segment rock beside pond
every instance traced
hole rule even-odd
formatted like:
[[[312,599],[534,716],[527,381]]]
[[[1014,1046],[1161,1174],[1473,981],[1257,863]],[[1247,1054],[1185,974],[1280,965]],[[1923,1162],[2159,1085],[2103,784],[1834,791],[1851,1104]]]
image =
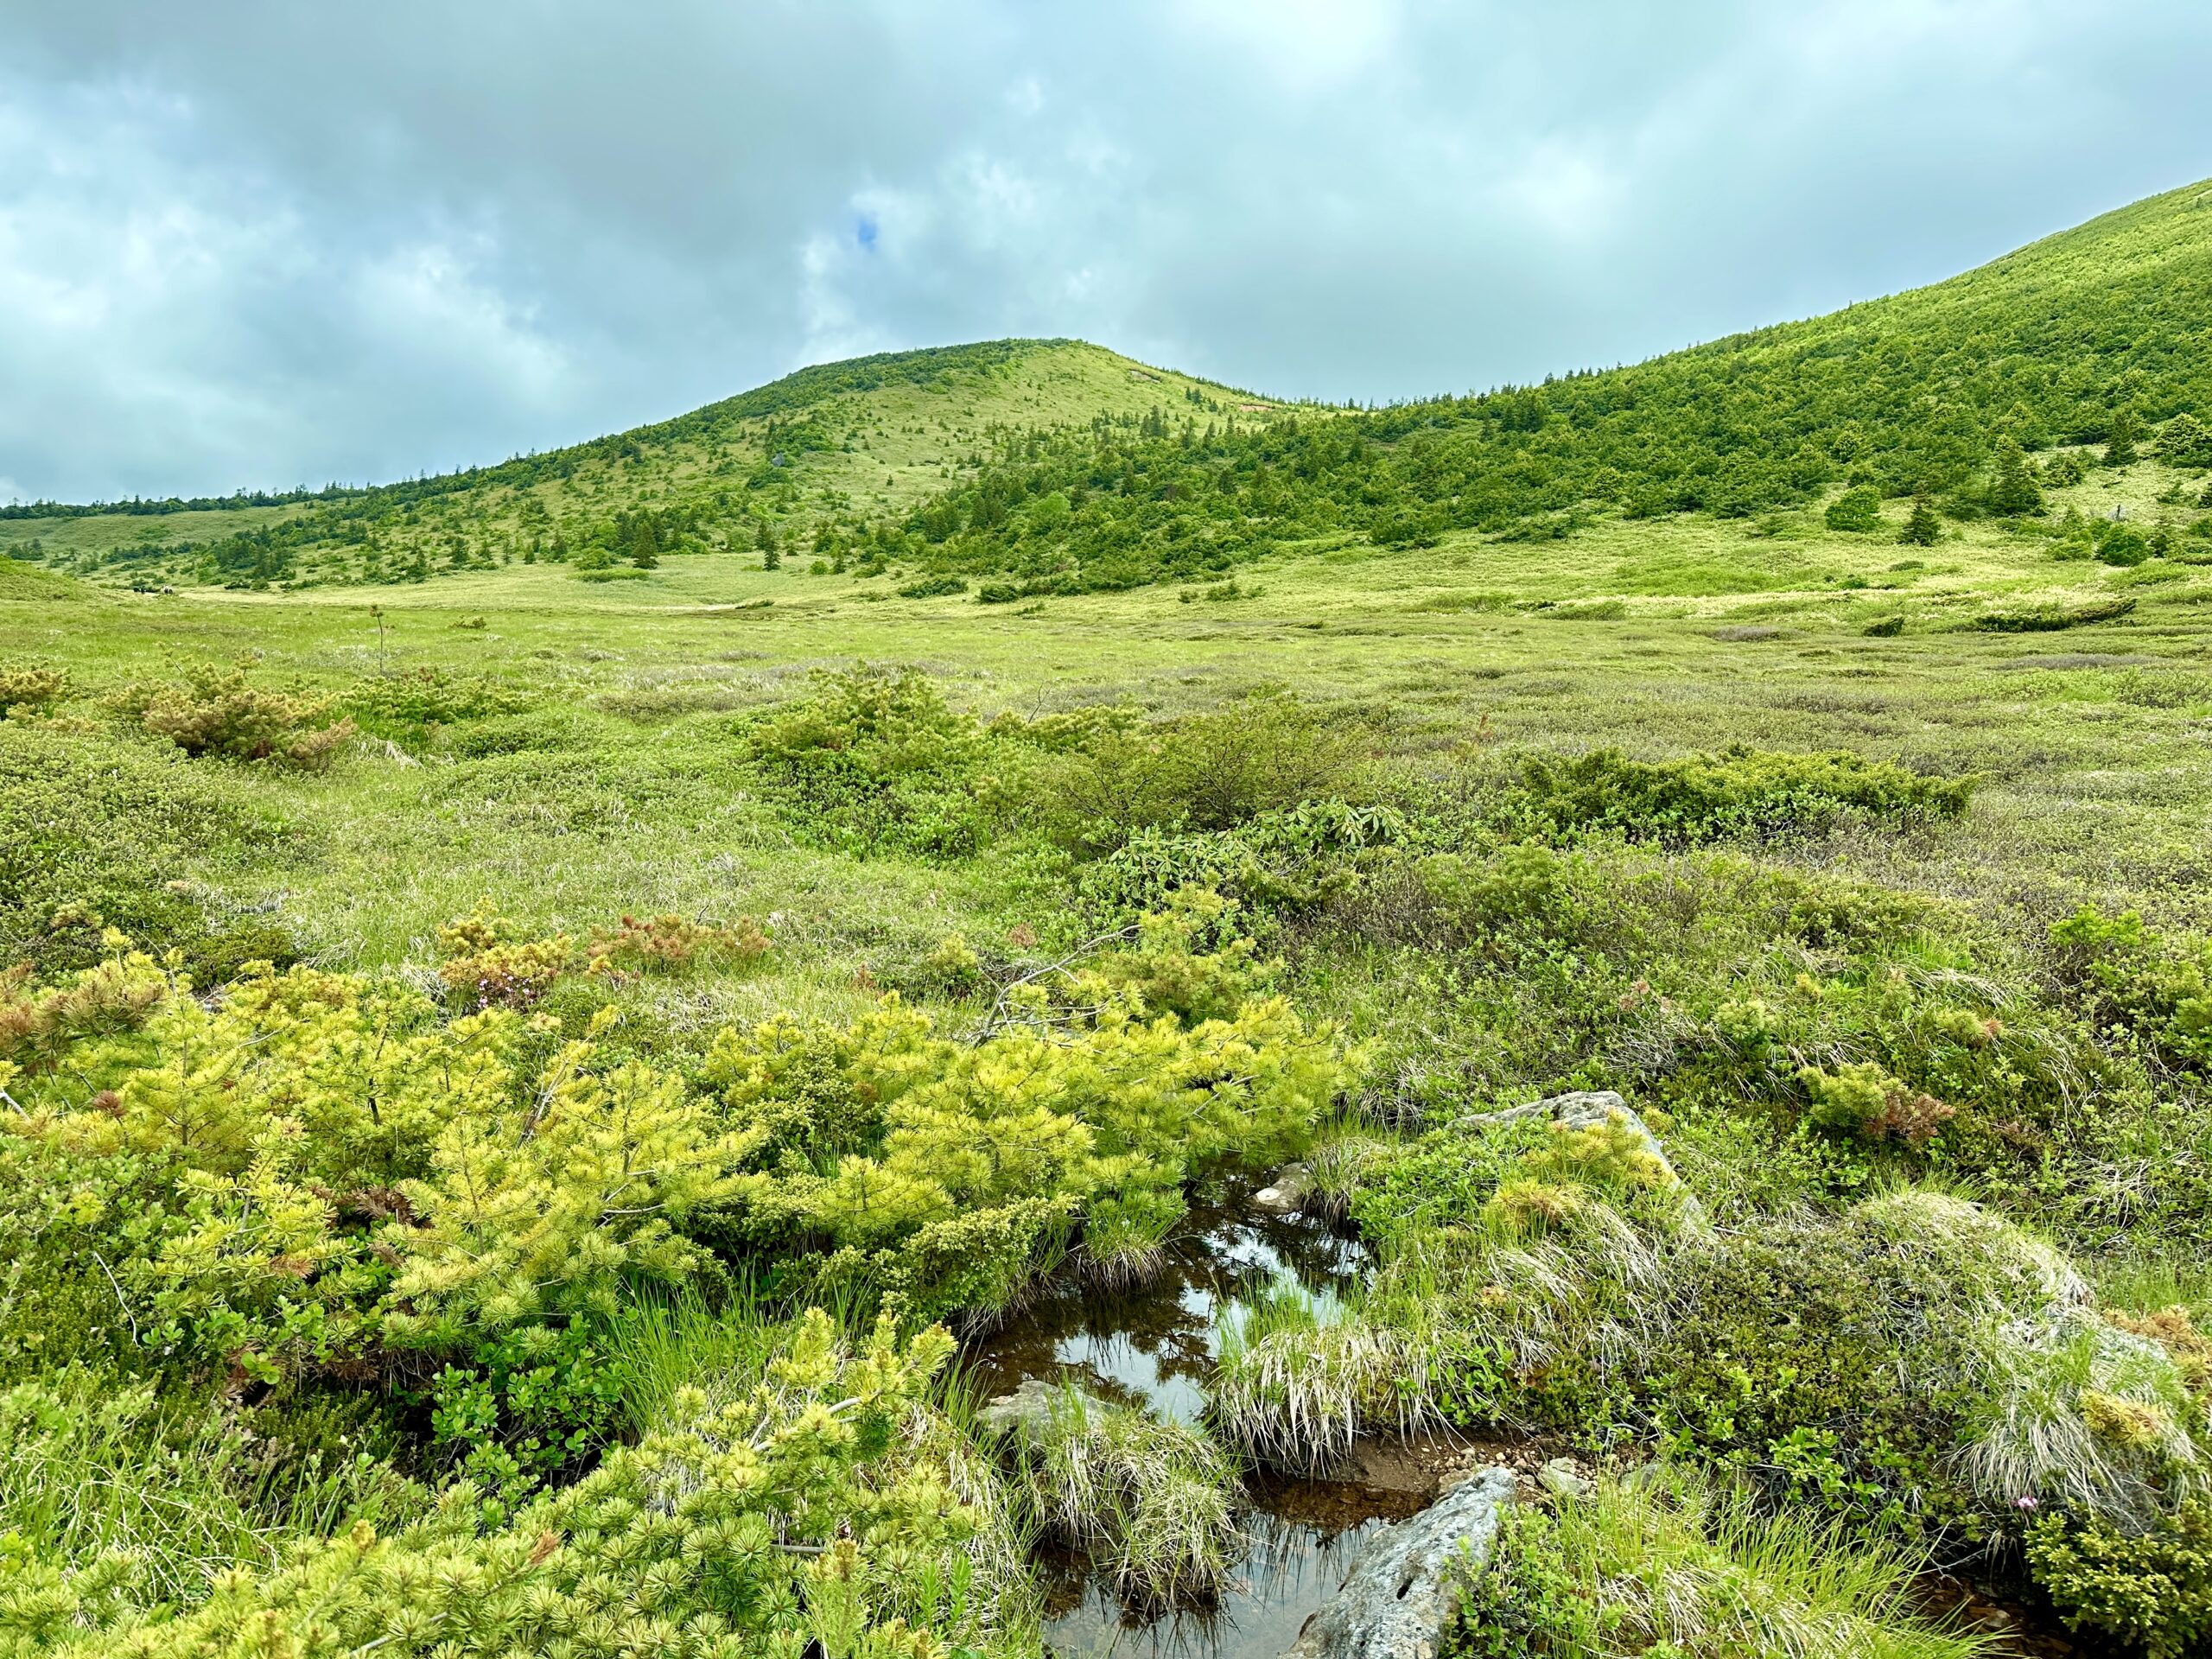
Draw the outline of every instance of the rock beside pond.
[[[1640,1116],[1616,1090],[1593,1090],[1565,1093],[1497,1112],[1466,1116],[1454,1121],[1454,1128],[1474,1128],[1535,1120],[1553,1122],[1571,1131],[1597,1127],[1618,1116],[1648,1150],[1663,1164],[1668,1163],[1662,1145]]]
[[[1463,1561],[1478,1566],[1489,1559],[1503,1507],[1513,1501],[1517,1479],[1510,1470],[1487,1466],[1445,1492],[1433,1506],[1401,1523],[1379,1530],[1359,1552],[1338,1593],[1309,1619],[1286,1659],[1433,1659],[1458,1610],[1454,1576]]]
[[[1014,1392],[995,1397],[978,1411],[977,1420],[992,1440],[1003,1440],[1010,1435],[1039,1430],[1050,1422],[1056,1402],[1065,1395],[1065,1388],[1039,1377],[1032,1377],[1022,1382]]]
[[[1271,1184],[1253,1193],[1250,1202],[1254,1207],[1277,1215],[1293,1215],[1303,1207],[1313,1189],[1311,1171],[1304,1164],[1292,1163],[1276,1171]]]

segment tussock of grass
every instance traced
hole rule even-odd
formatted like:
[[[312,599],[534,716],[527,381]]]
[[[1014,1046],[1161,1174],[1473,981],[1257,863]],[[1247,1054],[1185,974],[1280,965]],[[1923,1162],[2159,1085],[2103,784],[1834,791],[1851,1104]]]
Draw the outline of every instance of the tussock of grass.
[[[1211,1598],[1225,1587],[1240,1537],[1233,1514],[1236,1471],[1229,1457],[1200,1429],[1151,1418],[1141,1410],[1067,1389],[1055,1397],[1046,1415],[1018,1431],[1022,1477],[1045,1529],[1088,1552],[1128,1599],[1147,1605]]]
[[[1944,1627],[1917,1614],[1910,1580],[1923,1562],[1894,1548],[1852,1542],[1834,1529],[1794,1516],[1771,1516],[1717,1493],[1694,1477],[1652,1470],[1635,1486],[1608,1478],[1586,1497],[1561,1498],[1554,1515],[1526,1510],[1510,1515],[1491,1564],[1471,1586],[1462,1618],[1465,1647],[1478,1654],[1569,1653],[1592,1659],[1663,1653],[1675,1659],[1966,1659],[1994,1649],[1997,1638]]]
[[[153,1389],[74,1370],[0,1392],[0,1538],[18,1538],[35,1559],[106,1582],[124,1602],[138,1605],[200,1599],[214,1575],[241,1565],[267,1570],[292,1542],[327,1533],[358,1515],[388,1522],[428,1500],[379,1464],[325,1468],[320,1461],[259,1456],[246,1437],[211,1412],[197,1413],[161,1402]]]
[[[1979,1497],[1998,1510],[2025,1498],[2095,1516],[2132,1532],[2149,1528],[2179,1499],[2202,1496],[2212,1481],[2205,1448],[2199,1442],[2204,1414],[2168,1353],[2155,1342],[2085,1317],[2059,1338],[1994,1331],[1986,1339],[1986,1391],[1975,1432],[1959,1454],[1961,1474]]]
[[[1324,1319],[1300,1294],[1289,1289],[1259,1300],[1224,1330],[1211,1398],[1214,1418],[1230,1441],[1262,1463],[1293,1472],[1321,1474],[1340,1466],[1360,1433],[1387,1427],[1408,1432],[1428,1421],[1416,1344],[1404,1332],[1353,1316]]]

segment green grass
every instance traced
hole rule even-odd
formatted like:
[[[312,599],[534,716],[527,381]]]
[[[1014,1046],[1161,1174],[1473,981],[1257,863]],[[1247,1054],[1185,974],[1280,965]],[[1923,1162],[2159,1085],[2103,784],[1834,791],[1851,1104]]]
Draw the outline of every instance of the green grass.
[[[2212,565],[2199,563],[2206,474],[2147,458],[2051,491],[2042,518],[1947,518],[1935,545],[1899,545],[1904,503],[1859,534],[1826,528],[1840,476],[1755,513],[1576,510],[1562,535],[1527,540],[1518,519],[1377,545],[1373,525],[1338,519],[1210,571],[1114,590],[978,603],[996,539],[837,572],[790,544],[824,524],[840,535],[942,505],[1028,464],[991,453],[1102,413],[1218,420],[1253,400],[1066,341],[831,366],[631,437],[367,500],[0,523],[0,665],[64,670],[71,695],[45,714],[0,721],[0,920],[49,982],[110,950],[103,925],[160,946],[214,1005],[249,956],[296,954],[321,969],[439,986],[440,928],[486,904],[523,938],[589,938],[629,916],[757,925],[770,943],[651,972],[570,976],[531,1011],[548,1052],[607,1010],[609,1061],[639,1059],[720,1126],[733,1108],[704,1057],[724,1027],[844,1027],[895,990],[956,1043],[1000,1007],[1000,988],[1036,974],[1048,1000],[1077,982],[1039,970],[1184,883],[1217,880],[1241,897],[1190,912],[1206,941],[1109,957],[1149,1018],[1218,1012],[1225,943],[1264,992],[1329,1022],[1353,1079],[1312,1122],[1274,1126],[1268,1156],[1318,1137],[1317,1179],[1332,1213],[1349,1215],[1381,1270],[1325,1316],[1292,1301],[1224,1334],[1215,1428],[1253,1460],[1308,1470],[1338,1463],[1357,1429],[1460,1420],[1675,1446],[1758,1481],[1777,1528],[1693,1493],[1678,1510],[1608,1488],[1581,1518],[1560,1517],[1576,1571],[1615,1575],[1624,1641],[1802,1644],[1828,1618],[1880,1654],[1967,1652],[1904,1624],[1893,1586],[1910,1563],[1834,1548],[1812,1511],[1909,1531],[1887,1506],[1900,1460],[1950,1506],[1924,1518],[1948,1541],[2018,1535],[2031,1488],[2049,1511],[2137,1526],[2202,1486],[2195,1383],[2139,1344],[2115,1340],[2102,1306],[2155,1314],[2211,1300],[2197,1264],[2212,1236],[2194,940],[2212,931]],[[747,1052],[801,1054],[748,1108],[789,1144],[685,1221],[699,1297],[610,1315],[563,1338],[582,1356],[502,1382],[510,1401],[620,1377],[617,1438],[652,1437],[695,1389],[779,1388],[767,1307],[830,1280],[823,1239],[796,1238],[776,1204],[803,1205],[893,1111],[950,1126],[961,1158],[1026,1156],[1020,1077],[994,1076],[1001,1123],[960,1120],[973,1088],[900,1090],[833,1033],[760,1038]],[[1037,1523],[1076,1540],[1140,1599],[1205,1591],[1232,1553],[1233,1468],[1218,1445],[1117,1408],[1072,1408],[1029,1464],[1029,1518],[961,1401],[860,1427],[927,1453],[982,1517],[990,1593],[1017,1600],[1020,1556]],[[74,1558],[144,1551],[165,1596],[207,1560],[260,1558],[352,1500],[319,1486],[270,1511],[222,1438],[242,1421],[229,1376],[154,1352],[165,1335],[118,1350],[161,1391],[129,1422],[73,1396],[71,1456],[13,1463],[15,1525]],[[71,1161],[45,1137],[140,1103],[95,1085],[138,1055],[127,1019],[0,979],[6,1363],[43,1367],[44,1323],[115,1338],[116,1300],[157,1332],[176,1292],[149,1268],[38,1301],[41,1274],[84,1267],[73,1241],[123,1237],[86,1194],[144,1148]],[[183,756],[119,694],[185,664],[245,661],[251,681],[332,698],[358,725],[322,772]],[[1654,1116],[1698,1213],[1541,1164],[1535,1148],[1446,1128],[1471,1112],[1568,1087],[1618,1087]],[[1181,1214],[1183,1193],[1116,1205],[1134,1167],[1062,1159],[1105,1187],[997,1263],[1013,1285],[1053,1269],[1141,1281]],[[328,1351],[288,1325],[279,1362],[378,1396],[406,1449],[489,1361],[465,1344],[432,1357]],[[299,583],[168,593],[117,585],[171,568],[109,556],[165,526],[177,541],[271,531],[300,518]],[[855,747],[845,725],[762,721],[816,694],[816,671],[877,664],[912,669],[957,715]],[[1747,1306],[1825,1319],[1935,1402],[1916,1417],[1790,1353],[1789,1332],[1746,1322],[1723,1352],[1697,1346]],[[559,563],[504,562],[505,537],[582,537],[646,505],[677,527],[656,568],[594,582]],[[2091,984],[2050,926],[2089,904],[2140,913],[2162,943],[2117,989]],[[2127,568],[2060,556],[2063,516],[2167,524],[2169,556]],[[351,586],[353,524],[469,566],[434,581]],[[2097,233],[2149,239],[2128,270],[2195,281],[2173,201]],[[2078,289],[2093,238],[2048,246],[2012,274],[2036,302]],[[1667,817],[1688,780],[1747,782],[1755,809]],[[1959,1198],[2037,1230],[2005,1232],[1999,1274],[1971,1245]],[[1980,315],[2003,267],[1899,311]],[[969,590],[904,597],[917,575],[974,555]],[[1045,1052],[1087,1010],[1021,1006]],[[1693,1380],[1669,1394],[1641,1365],[1660,1337]],[[1707,1275],[1716,1306],[1681,1319],[1685,1262]],[[1121,1097],[1094,1080],[1078,1139],[1109,1124]],[[1814,334],[1730,346],[1783,364]],[[783,539],[780,569],[744,539],[764,516]],[[1847,1470],[1818,1438],[1867,1426]],[[2066,1328],[2013,1329],[2049,1301],[2073,1310]],[[310,1200],[398,1213],[378,1189]],[[1184,1081],[1241,1088],[1245,1056]],[[137,1465],[101,1489],[60,1471]]]
[[[1918,1564],[1911,1556],[1858,1544],[1816,1525],[1758,1514],[1696,1480],[1653,1465],[1630,1483],[1607,1478],[1586,1495],[1559,1498],[1554,1516],[1522,1515],[1506,1529],[1495,1560],[1475,1579],[1453,1652],[1484,1656],[1570,1654],[1611,1659],[1649,1653],[1708,1659],[1756,1654],[1777,1659],[1963,1659],[2005,1651],[1998,1637],[1948,1628],[1917,1611],[1911,1580]]]

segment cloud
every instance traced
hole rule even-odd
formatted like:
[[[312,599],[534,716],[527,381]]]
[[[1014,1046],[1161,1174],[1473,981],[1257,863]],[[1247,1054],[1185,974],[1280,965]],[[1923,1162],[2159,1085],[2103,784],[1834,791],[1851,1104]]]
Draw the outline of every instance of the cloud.
[[[823,356],[1016,334],[1074,334],[1281,394],[1390,398],[1612,361],[1936,277],[2135,196],[2212,172],[2212,108],[2193,83],[2212,41],[2212,12],[2183,3],[2066,7],[2044,0],[1719,0],[1692,10],[1608,0],[1542,8],[1435,0],[1141,0],[1122,9],[1039,8],[1008,0],[730,6],[683,0],[609,12],[567,0],[391,1],[373,16],[269,0],[155,10],[114,0],[24,0],[11,10],[0,72],[0,465],[14,492],[77,498],[410,474],[556,444],[680,411]]]

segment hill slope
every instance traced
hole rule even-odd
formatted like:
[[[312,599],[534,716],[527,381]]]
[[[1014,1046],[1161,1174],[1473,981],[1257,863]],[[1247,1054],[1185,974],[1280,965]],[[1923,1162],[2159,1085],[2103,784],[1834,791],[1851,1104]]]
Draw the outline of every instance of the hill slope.
[[[627,563],[643,540],[655,556],[756,547],[763,524],[783,548],[851,547],[868,525],[903,513],[965,475],[1014,434],[1105,422],[1132,427],[1166,406],[1224,412],[1273,407],[1250,395],[1154,368],[1080,340],[1007,340],[856,359],[814,367],[664,423],[483,468],[364,490],[216,501],[133,503],[119,509],[17,508],[0,516],[0,550],[78,574],[139,584],[203,582],[242,587],[414,580],[543,557],[592,559],[592,549]]]
[[[990,599],[1118,588],[1166,578],[1202,576],[1300,542],[1422,544],[1458,531],[1546,540],[1602,518],[1694,512],[1744,519],[1814,505],[1854,485],[1891,498],[1927,489],[1956,518],[2024,505],[1988,493],[1998,461],[2013,449],[2044,456],[2212,406],[2212,187],[2191,186],[2113,213],[1943,283],[1618,368],[1485,393],[1318,418],[1071,341],[1005,341],[823,365],[671,422],[484,469],[337,497],[151,517],[109,514],[0,521],[0,546],[36,544],[48,563],[84,575],[242,586],[400,581],[552,557],[605,578],[682,553],[797,551],[838,568],[922,574],[942,588],[973,577]],[[2080,477],[2081,456],[2056,454],[2039,481],[2059,487]],[[2170,460],[2212,461],[2210,441],[2171,446]]]
[[[1897,497],[1925,487],[1957,518],[2024,505],[1989,496],[1997,462],[2016,448],[2033,455],[2212,409],[2212,188],[2193,187],[2139,203],[1939,284],[1806,321],[1760,329],[1624,368],[1321,422],[1284,420],[1244,432],[1082,433],[1012,450],[911,522],[928,539],[927,562],[947,571],[1004,574],[1006,594],[1097,588],[1224,568],[1282,543],[1357,532],[1379,543],[1425,543],[1451,531],[1487,531],[1533,540],[1568,534],[1595,518],[1700,512],[1737,519],[1814,505],[1846,485]],[[2180,428],[2167,456],[2188,465],[2212,464],[2212,442]],[[2079,455],[2056,457],[2041,480],[2056,488],[2079,480]]]

